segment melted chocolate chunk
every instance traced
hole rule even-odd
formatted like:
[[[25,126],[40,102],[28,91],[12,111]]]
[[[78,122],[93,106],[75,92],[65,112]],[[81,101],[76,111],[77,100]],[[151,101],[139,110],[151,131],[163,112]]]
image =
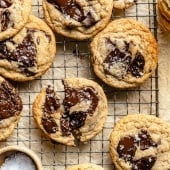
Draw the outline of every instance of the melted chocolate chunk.
[[[152,146],[153,147],[157,147],[157,143],[154,142],[151,137],[149,133],[145,130],[140,130],[142,131],[138,134],[139,138],[140,148],[141,150],[145,150]]]
[[[22,102],[19,96],[18,97],[18,92],[17,94],[11,84],[6,81],[3,81],[0,86],[0,120],[9,118],[10,117],[14,116],[19,114],[22,109]]]
[[[12,5],[12,1],[10,0],[0,0],[0,8],[7,8],[11,6]]]
[[[47,132],[48,133],[55,133],[57,131],[57,127],[58,127],[55,121],[51,116],[55,111],[57,111],[60,106],[59,100],[56,95],[54,91],[51,87],[52,86],[48,86],[48,88],[46,90],[46,96],[44,105],[43,110],[42,124],[44,128]]]
[[[26,76],[32,76],[37,74],[29,70],[29,67],[33,67],[36,66],[37,63],[36,58],[36,53],[37,53],[36,49],[32,35],[32,32],[29,30],[28,29],[26,37],[23,39],[22,43],[17,45],[15,49],[13,51],[9,51],[7,47],[6,42],[10,42],[14,44],[14,42],[10,40],[6,41],[1,41],[0,44],[0,59],[5,59],[9,61],[9,62],[14,61],[18,63],[19,67],[20,68],[22,72],[26,74]]]
[[[151,170],[151,169],[153,166],[157,159],[157,157],[153,156],[148,156],[144,157],[138,160],[134,160],[132,164],[132,170]]]
[[[144,74],[143,73],[145,62],[144,58],[141,54],[137,53],[135,57],[135,58],[131,64],[129,68],[129,70],[132,74],[132,75],[136,77],[140,77]]]
[[[60,123],[61,129],[63,133],[63,134],[67,136],[71,134],[71,130],[69,121],[69,117],[66,117],[62,116],[60,120]]]
[[[46,97],[44,107],[44,112],[49,114],[53,114],[60,106],[59,100],[55,94],[54,90],[50,87],[52,86],[48,86],[48,88],[46,90]]]
[[[56,133],[58,127],[55,121],[52,117],[47,117],[47,116],[43,118],[42,119],[42,124],[47,133]]]
[[[104,69],[107,74],[109,74],[113,75],[114,74],[110,71],[112,67],[116,64],[119,65],[120,68],[122,72],[121,74],[121,78],[123,78],[126,73],[127,75],[127,72],[130,72],[133,76],[137,77],[141,77],[143,74],[144,67],[145,63],[144,57],[139,53],[137,53],[133,61],[131,55],[131,53],[129,50],[129,42],[128,44],[125,40],[124,43],[124,47],[121,51],[117,48],[116,44],[114,44],[111,40],[107,38],[106,40],[106,44],[110,44],[113,48],[113,50],[108,54],[103,62],[105,64],[106,62],[107,66],[107,69],[105,66]],[[116,69],[117,69],[117,67],[113,68]],[[119,74],[118,77],[120,76]],[[116,76],[115,74],[114,76]]]
[[[86,87],[79,89],[75,89],[67,86],[66,82],[63,81],[64,86],[65,90],[65,97],[63,101],[63,104],[65,111],[60,121],[62,130],[64,135],[70,134],[70,131],[78,130],[80,128],[84,125],[87,115],[88,115],[92,116],[97,106],[98,102],[98,96],[95,90],[91,87]],[[89,102],[90,104],[89,108],[85,111],[75,111],[71,113],[70,112],[70,108],[75,105],[82,102],[82,101]]]
[[[4,10],[6,11],[1,12],[0,16],[1,24],[1,31],[3,31],[7,30],[9,22],[10,22],[10,14],[9,10]]]
[[[111,66],[113,62],[122,62],[128,65],[130,64],[131,59],[130,55],[127,55],[119,50],[118,48],[115,48],[115,50],[110,52],[108,56],[105,58],[104,63],[109,63],[109,66]]]
[[[135,153],[137,149],[137,147],[140,147],[140,150],[145,150],[150,148],[151,147],[156,147],[159,145],[153,141],[149,133],[145,130],[141,130],[141,131],[138,135],[133,137],[134,136],[126,136],[120,140],[117,147],[117,151],[119,155],[120,158],[126,160],[124,161],[129,161],[132,165],[132,170],[150,170],[154,164],[157,158],[155,156],[151,156],[143,157],[142,158],[138,160],[134,160]]]
[[[125,160],[126,161],[131,161],[133,158],[137,149],[137,147],[135,143],[135,138],[131,136],[127,136],[123,138],[119,141],[119,143],[117,149],[117,151],[119,155],[119,157]]]
[[[62,12],[67,18],[67,16],[79,22],[82,22],[82,25],[87,28],[89,28],[91,26],[96,24],[97,22],[90,11],[86,13],[85,13],[83,9],[80,5],[76,3],[76,0],[46,0],[50,3],[55,6],[55,8]],[[68,29],[72,29],[72,26],[68,26]]]
[[[85,18],[84,12],[82,8],[77,4],[75,0],[48,0],[46,1],[54,5],[55,7],[56,8],[61,11],[64,15],[68,16],[73,19],[79,22],[83,21]]]
[[[83,126],[86,119],[87,115],[86,113],[79,111],[81,112],[74,112],[74,114],[72,114],[69,116],[70,120],[69,122],[70,126],[70,127],[73,131],[75,129],[76,130],[82,127]]]

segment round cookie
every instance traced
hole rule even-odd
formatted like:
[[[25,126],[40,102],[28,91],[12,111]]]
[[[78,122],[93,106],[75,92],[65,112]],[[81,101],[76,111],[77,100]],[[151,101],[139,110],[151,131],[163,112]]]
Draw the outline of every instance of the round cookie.
[[[110,152],[112,160],[118,170],[166,170],[170,169],[170,128],[169,124],[154,116],[143,114],[133,114],[124,117],[118,122],[116,124],[110,136]]]
[[[93,36],[103,29],[108,23],[110,19],[112,12],[113,4],[113,0],[59,0],[55,0],[57,1],[49,0],[43,0],[43,9],[46,21],[54,31],[67,37],[74,38],[72,39],[82,40],[87,39]]]
[[[49,86],[41,91],[36,98],[33,104],[33,116],[39,128],[44,132],[46,136],[55,141],[66,145],[75,146],[75,142],[77,139],[83,142],[87,141],[98,134],[102,129],[106,120],[108,112],[107,100],[102,88],[96,83],[90,80],[83,78],[70,78],[68,79],[64,79],[63,81],[65,97],[61,100],[57,95],[53,88]]]
[[[102,167],[97,165],[88,163],[89,164],[80,164],[68,167],[66,170],[104,170]]]
[[[32,80],[40,76],[46,72],[51,65],[54,59],[56,52],[56,47],[55,38],[51,30],[46,24],[45,22],[38,18],[31,15],[28,22],[25,26],[20,32],[13,37],[7,40],[3,41],[0,42],[0,74],[6,77],[15,81],[25,81]]]
[[[28,20],[31,11],[31,7],[32,1],[30,0],[1,0],[0,3],[0,41],[7,39],[13,36],[25,25]]]
[[[142,83],[151,76],[154,72],[157,66],[158,54],[158,46],[153,36],[149,30],[141,23],[135,20],[126,18],[127,19],[118,19],[111,22],[105,29],[95,36],[91,43],[91,47],[93,67],[95,72],[97,76],[107,84],[113,87],[118,88],[129,88],[137,86]]]
[[[10,135],[11,135],[20,118],[22,109],[22,102],[17,90],[6,80],[4,78],[0,77],[0,135],[0,141],[4,140]]]
[[[114,0],[113,3],[113,8],[119,9],[123,9],[128,8],[136,4],[136,0]]]

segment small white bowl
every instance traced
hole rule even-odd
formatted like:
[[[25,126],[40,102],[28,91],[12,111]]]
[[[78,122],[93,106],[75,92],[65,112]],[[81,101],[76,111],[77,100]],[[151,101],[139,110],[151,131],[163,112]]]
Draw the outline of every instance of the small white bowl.
[[[15,153],[15,152],[19,152],[23,153],[32,159],[33,163],[35,164],[36,170],[43,170],[42,165],[37,155],[31,150],[25,147],[21,146],[8,146],[6,147],[5,147],[1,149],[0,150],[0,166],[2,165],[7,157]]]

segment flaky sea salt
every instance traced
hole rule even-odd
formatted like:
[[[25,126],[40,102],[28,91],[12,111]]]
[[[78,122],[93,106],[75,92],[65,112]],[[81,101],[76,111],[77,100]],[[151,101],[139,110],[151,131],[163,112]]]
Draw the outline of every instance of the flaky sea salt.
[[[0,168],[0,170],[36,170],[35,164],[33,163],[32,159],[25,154],[21,152],[17,152],[13,154],[12,154],[6,158],[4,162]]]

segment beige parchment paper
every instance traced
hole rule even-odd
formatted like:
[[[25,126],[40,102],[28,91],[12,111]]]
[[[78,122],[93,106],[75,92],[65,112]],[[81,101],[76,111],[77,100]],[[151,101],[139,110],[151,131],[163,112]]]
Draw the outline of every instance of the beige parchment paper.
[[[138,0],[137,4],[125,11],[113,11],[113,18],[128,17],[136,19],[145,24],[158,39],[159,47],[159,59],[158,80],[156,74],[138,88],[126,91],[117,90],[107,86],[95,77],[91,66],[89,44],[90,40],[78,42],[74,40],[65,38],[56,34],[57,44],[57,53],[56,58],[51,68],[47,72],[46,74],[36,80],[24,83],[13,83],[20,93],[23,103],[23,113],[20,121],[14,132],[6,141],[0,142],[0,148],[9,145],[16,145],[25,146],[33,150],[39,156],[45,170],[65,170],[66,166],[82,163],[95,163],[102,166],[107,170],[113,170],[113,165],[109,153],[109,136],[115,122],[123,116],[133,113],[143,113],[156,115],[159,111],[159,116],[166,121],[170,122],[170,62],[169,58],[170,52],[170,36],[162,32],[155,21],[156,17],[156,4],[154,0]],[[40,91],[42,87],[45,87],[49,84],[53,85],[58,94],[62,96],[63,87],[60,79],[66,78],[68,77],[83,77],[92,79],[98,82],[103,87],[108,99],[109,113],[105,127],[101,133],[93,139],[85,144],[79,143],[77,147],[68,147],[58,144],[53,144],[49,139],[45,138],[34,122],[32,115],[32,104],[36,96]],[[41,0],[32,0],[32,14],[41,18],[43,18]],[[159,94],[158,92],[157,85],[159,88]],[[159,83],[157,84],[157,79]]]

